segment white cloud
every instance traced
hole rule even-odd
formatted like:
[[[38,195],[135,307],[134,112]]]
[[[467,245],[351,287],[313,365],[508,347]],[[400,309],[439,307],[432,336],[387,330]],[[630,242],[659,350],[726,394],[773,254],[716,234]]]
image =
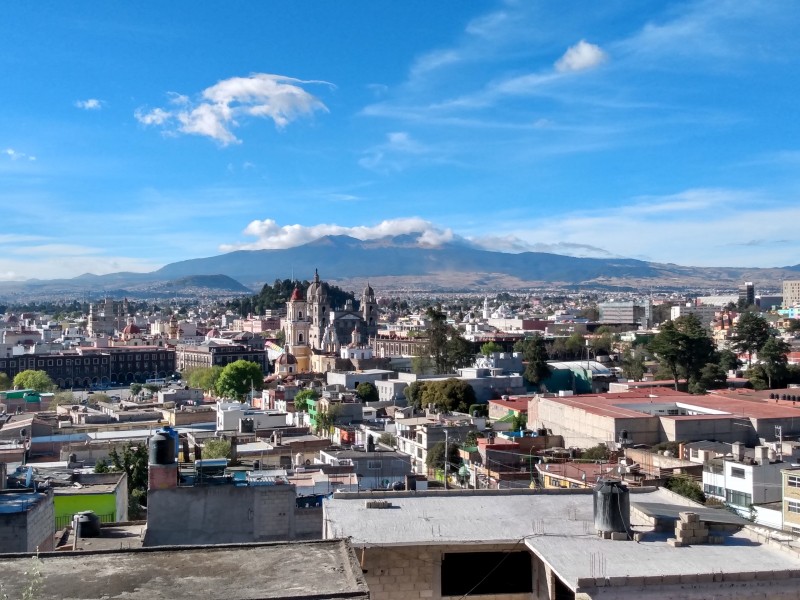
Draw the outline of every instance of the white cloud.
[[[561,58],[554,65],[557,71],[562,72],[571,72],[587,70],[598,66],[607,60],[608,56],[599,46],[589,43],[584,40],[580,40],[577,44],[569,48]]]
[[[101,249],[92,247],[73,244],[64,244],[53,243],[30,246],[19,245],[9,251],[9,254],[29,256],[87,256],[101,253]]]
[[[86,110],[97,110],[102,109],[103,103],[100,99],[90,98],[85,100],[79,100],[74,103],[75,107]]]
[[[7,148],[2,151],[2,153],[12,160],[22,160],[35,161],[37,160],[35,156],[31,155],[15,150],[11,148]]]
[[[422,56],[418,59],[411,68],[411,77],[415,78],[446,66],[452,65],[461,61],[461,55],[455,49],[449,49],[445,50],[436,50]]]
[[[276,221],[269,219],[252,221],[244,230],[245,235],[257,238],[254,242],[248,243],[222,245],[220,251],[271,249],[291,248],[311,242],[325,236],[336,235],[344,235],[363,240],[373,240],[385,237],[409,234],[419,234],[419,244],[429,246],[435,246],[453,239],[455,234],[449,229],[439,228],[427,220],[412,217],[386,220],[372,226],[361,226],[349,227],[332,224],[321,224],[310,226],[297,224],[280,226]]]
[[[395,171],[401,171],[409,166],[415,157],[427,156],[441,162],[442,153],[413,139],[407,132],[389,132],[386,137],[386,142],[374,146],[366,151],[364,156],[358,161],[359,165],[368,169],[384,173]]]
[[[302,116],[308,116],[317,111],[328,112],[327,107],[317,98],[303,89],[300,84],[329,84],[319,81],[304,81],[278,75],[259,73],[246,77],[235,77],[221,81],[201,92],[199,101],[194,104],[188,96],[171,93],[169,102],[174,108],[137,109],[133,115],[142,125],[173,126],[170,132],[207,136],[225,145],[241,142],[231,130],[241,125],[240,121],[248,117],[271,119],[279,129]]]

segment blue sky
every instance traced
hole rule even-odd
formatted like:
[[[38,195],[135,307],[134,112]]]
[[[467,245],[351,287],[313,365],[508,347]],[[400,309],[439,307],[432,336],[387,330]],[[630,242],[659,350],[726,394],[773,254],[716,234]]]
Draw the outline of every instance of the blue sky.
[[[289,247],[331,232],[365,238],[420,231],[426,244],[461,237],[486,247],[510,251],[541,250],[585,256],[621,256],[702,266],[780,266],[798,263],[799,184],[800,13],[791,2],[581,2],[357,0],[352,2],[271,2],[3,3],[0,7],[0,280],[75,276],[85,272],[148,271],[173,261],[240,249]]]

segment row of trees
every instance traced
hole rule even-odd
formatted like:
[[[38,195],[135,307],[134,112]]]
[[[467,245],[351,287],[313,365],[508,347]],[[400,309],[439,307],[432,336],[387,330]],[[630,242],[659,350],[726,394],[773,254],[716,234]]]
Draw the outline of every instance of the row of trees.
[[[717,351],[708,333],[695,315],[686,315],[663,324],[659,333],[650,343],[648,348],[657,358],[661,366],[661,373],[674,381],[677,390],[680,379],[687,380],[689,392],[702,393],[710,389],[718,389],[726,386],[726,373],[742,366],[736,354],[730,350]],[[769,323],[763,316],[750,312],[744,312],[740,317],[732,337],[731,345],[737,352],[748,355],[748,367],[747,376],[756,389],[768,389],[800,379],[800,369],[787,365],[787,357],[790,347],[786,342],[771,333]],[[628,352],[623,360],[623,373],[634,379],[639,379],[644,372],[644,355],[639,349]],[[756,353],[759,359],[758,364],[752,364],[752,358]]]
[[[433,381],[419,380],[411,383],[405,390],[405,396],[409,403],[416,408],[431,405],[444,412],[458,411],[465,412],[477,403],[475,392],[471,385],[461,380],[454,378],[450,378],[442,381]]]

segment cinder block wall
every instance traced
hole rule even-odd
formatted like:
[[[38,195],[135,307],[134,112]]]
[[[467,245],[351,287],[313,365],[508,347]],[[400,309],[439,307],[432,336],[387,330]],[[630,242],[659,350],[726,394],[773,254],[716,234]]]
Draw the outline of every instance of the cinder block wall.
[[[372,600],[407,600],[452,598],[449,596],[441,596],[441,568],[442,556],[447,553],[472,552],[525,551],[525,545],[495,545],[459,544],[458,545],[385,547],[355,548],[356,557],[361,561]],[[552,583],[547,567],[532,557],[533,594],[480,595],[481,600],[549,600]]]

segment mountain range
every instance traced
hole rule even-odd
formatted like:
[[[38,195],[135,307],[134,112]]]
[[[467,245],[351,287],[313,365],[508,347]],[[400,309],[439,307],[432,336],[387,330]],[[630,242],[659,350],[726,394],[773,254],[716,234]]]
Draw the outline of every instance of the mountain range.
[[[735,289],[742,281],[753,281],[758,288],[778,289],[782,280],[800,278],[800,265],[779,268],[693,267],[620,258],[584,258],[539,252],[507,253],[480,248],[461,240],[428,247],[414,234],[365,241],[346,236],[327,236],[301,246],[285,249],[241,250],[210,257],[175,262],[149,273],[122,272],[103,275],[86,274],[71,279],[7,282],[0,284],[0,298],[75,297],[87,292],[133,297],[195,297],[199,295],[238,295],[256,290],[265,283],[287,278],[310,279],[317,268],[322,278],[354,289],[368,281],[377,289],[454,290],[518,289],[547,286],[575,286],[647,289]]]

